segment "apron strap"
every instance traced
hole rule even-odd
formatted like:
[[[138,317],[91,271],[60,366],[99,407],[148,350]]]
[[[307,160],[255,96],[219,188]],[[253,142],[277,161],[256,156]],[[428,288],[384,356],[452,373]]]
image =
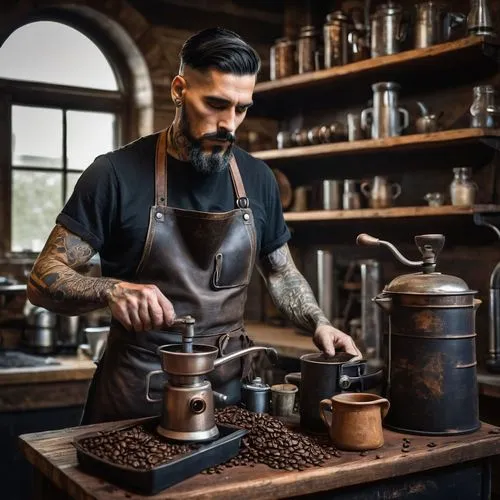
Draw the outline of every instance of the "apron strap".
[[[158,137],[156,146],[155,165],[155,206],[166,206],[167,204],[166,164],[166,153],[167,149],[166,145],[167,139],[167,130],[163,130]]]
[[[167,206],[167,135],[171,129],[171,127],[161,132],[158,137],[156,146],[155,165],[155,206]],[[249,208],[249,203],[239,169],[234,155],[232,155],[230,161],[229,169],[232,182],[237,199],[236,199],[237,208]]]

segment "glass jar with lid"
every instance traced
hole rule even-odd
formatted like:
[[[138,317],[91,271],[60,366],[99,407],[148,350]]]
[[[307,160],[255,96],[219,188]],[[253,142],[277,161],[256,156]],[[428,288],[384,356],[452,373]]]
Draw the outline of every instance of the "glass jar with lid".
[[[459,167],[453,169],[454,177],[450,185],[450,196],[452,205],[459,206],[469,206],[474,205],[478,187],[471,177],[472,173],[472,169],[468,167]]]
[[[473,88],[473,101],[470,110],[470,114],[471,118],[470,123],[470,127],[481,128],[494,128],[495,126],[496,117],[498,114],[498,108],[495,102],[495,88],[491,85],[481,85]]]
[[[301,28],[297,42],[297,50],[298,72],[300,74],[315,71],[316,67],[315,60],[316,62],[316,54],[320,47],[318,32],[314,26],[306,25]]]

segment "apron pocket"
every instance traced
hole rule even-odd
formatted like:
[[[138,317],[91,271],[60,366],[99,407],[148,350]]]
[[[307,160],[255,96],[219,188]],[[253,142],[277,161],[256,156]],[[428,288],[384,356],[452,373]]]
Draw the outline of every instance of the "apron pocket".
[[[212,285],[214,289],[225,289],[239,287],[248,285],[250,280],[249,278],[248,263],[234,252],[226,254],[220,252],[215,255],[214,270],[212,277]]]

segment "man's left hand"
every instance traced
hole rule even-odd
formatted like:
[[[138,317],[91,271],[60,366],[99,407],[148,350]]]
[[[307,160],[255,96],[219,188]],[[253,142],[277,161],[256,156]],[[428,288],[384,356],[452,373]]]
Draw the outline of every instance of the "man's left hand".
[[[362,359],[362,354],[357,347],[351,336],[350,336],[335,328],[329,325],[321,325],[316,330],[313,337],[313,341],[317,347],[327,355],[330,356],[334,356],[337,350],[344,351],[355,356],[353,359]]]

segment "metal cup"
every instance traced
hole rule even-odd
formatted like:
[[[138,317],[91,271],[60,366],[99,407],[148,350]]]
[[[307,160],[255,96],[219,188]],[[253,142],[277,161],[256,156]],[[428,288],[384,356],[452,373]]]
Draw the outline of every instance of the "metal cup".
[[[279,417],[289,417],[293,412],[296,394],[298,391],[298,387],[293,384],[288,384],[283,384],[271,385],[272,403],[272,415]]]

